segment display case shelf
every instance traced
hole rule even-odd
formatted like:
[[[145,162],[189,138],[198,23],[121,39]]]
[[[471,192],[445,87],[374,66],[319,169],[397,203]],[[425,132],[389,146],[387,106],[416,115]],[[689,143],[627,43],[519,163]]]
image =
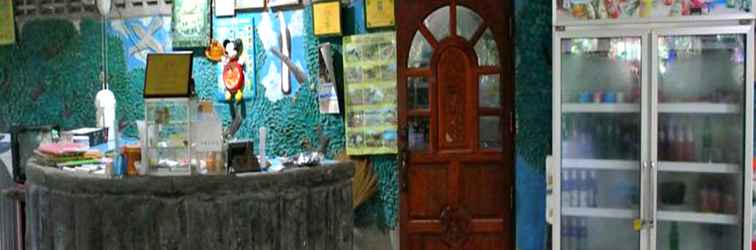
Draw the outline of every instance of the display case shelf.
[[[659,109],[658,109],[660,113],[692,113],[715,114],[739,114],[741,110],[738,105],[732,104],[706,103],[694,102],[690,102],[686,103],[665,103],[659,104]]]
[[[737,174],[741,172],[738,165],[734,164],[720,163],[711,163],[689,162],[667,162],[663,161],[659,163],[659,171],[668,172],[678,172],[701,173],[708,173],[731,174]]]
[[[566,216],[588,217],[603,218],[626,219],[634,219],[639,216],[639,212],[636,210],[626,209],[604,208],[598,208],[576,207],[562,207],[562,214]]]
[[[657,220],[662,221],[690,222],[694,223],[715,224],[734,225],[738,225],[739,223],[738,217],[734,215],[724,214],[691,212],[673,211],[669,211],[659,210],[657,213]]]
[[[562,111],[565,113],[636,113],[640,112],[640,105],[631,103],[616,104],[606,103],[569,103],[562,105]]]
[[[634,171],[639,170],[640,161],[622,160],[609,160],[587,159],[562,159],[562,168],[569,169],[584,169],[607,170]]]

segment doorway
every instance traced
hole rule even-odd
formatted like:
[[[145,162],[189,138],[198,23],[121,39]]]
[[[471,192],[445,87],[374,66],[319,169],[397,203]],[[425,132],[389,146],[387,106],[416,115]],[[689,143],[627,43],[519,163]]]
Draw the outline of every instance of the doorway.
[[[402,250],[471,249],[479,250],[498,249],[514,249],[514,138],[515,130],[513,122],[514,98],[514,49],[512,31],[513,2],[497,0],[429,0],[425,1],[398,1],[397,16],[397,31],[399,110],[401,138],[400,185],[400,244]]]

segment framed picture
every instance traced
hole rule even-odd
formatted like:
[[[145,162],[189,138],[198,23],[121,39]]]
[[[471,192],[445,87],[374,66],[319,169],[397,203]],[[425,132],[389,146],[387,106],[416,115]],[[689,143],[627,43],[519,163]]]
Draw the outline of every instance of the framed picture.
[[[279,7],[284,6],[295,5],[300,4],[300,0],[268,0],[268,7]]]
[[[365,0],[365,12],[366,24],[367,28],[372,28],[391,27],[395,25],[395,9],[394,0]]]
[[[173,48],[187,48],[206,47],[209,43],[211,36],[211,20],[210,0],[174,0],[172,14],[172,42]]]
[[[313,7],[314,34],[317,36],[334,35],[340,35],[342,31],[341,30],[341,8],[339,1],[331,1],[325,2],[314,3]]]
[[[236,0],[236,9],[260,9],[265,7],[265,0]]]

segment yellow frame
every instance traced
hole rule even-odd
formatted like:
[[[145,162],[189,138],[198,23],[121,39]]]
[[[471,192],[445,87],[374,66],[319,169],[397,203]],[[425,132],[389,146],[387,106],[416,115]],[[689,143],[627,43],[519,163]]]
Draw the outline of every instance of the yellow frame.
[[[323,2],[313,3],[313,12],[314,34],[317,36],[340,35],[342,34],[341,21],[341,6],[339,1],[329,1]]]
[[[365,16],[366,24],[367,28],[376,28],[391,27],[395,26],[395,0],[365,0]]]

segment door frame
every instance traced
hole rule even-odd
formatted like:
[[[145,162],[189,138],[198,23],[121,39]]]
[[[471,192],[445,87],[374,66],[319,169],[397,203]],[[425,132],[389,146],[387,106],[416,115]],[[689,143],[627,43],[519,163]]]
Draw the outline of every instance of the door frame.
[[[500,126],[502,137],[501,151],[494,154],[494,158],[499,156],[510,166],[502,166],[505,170],[505,188],[511,194],[503,199],[503,207],[508,209],[502,219],[505,233],[504,238],[507,249],[516,250],[516,204],[515,193],[516,189],[515,176],[516,172],[515,149],[516,124],[515,117],[515,92],[516,88],[515,71],[514,1],[489,0],[500,8],[493,8],[479,0],[425,0],[423,1],[400,1],[395,5],[397,16],[397,74],[399,135],[399,166],[398,173],[400,202],[399,221],[399,234],[400,249],[408,249],[410,243],[407,234],[405,225],[409,222],[408,193],[408,167],[406,163],[412,157],[405,155],[408,145],[408,127],[407,78],[417,74],[417,70],[407,68],[409,51],[416,31],[428,36],[433,37],[423,25],[423,20],[433,12],[445,6],[460,5],[469,8],[482,17],[481,27],[488,27],[493,34],[496,41],[499,55],[501,108],[500,117]],[[434,51],[429,67],[430,75],[428,79],[429,93],[435,93],[428,98],[432,106],[436,93],[436,74],[433,74],[433,66],[437,59],[437,52],[434,47]],[[456,15],[456,8],[452,8],[450,29],[455,33]],[[428,117],[430,123],[436,122],[438,118],[432,111]],[[496,25],[496,16],[506,21],[509,25]],[[480,37],[486,30],[480,27],[472,37]],[[429,137],[433,137],[438,128],[434,128],[429,130]],[[432,47],[436,45],[442,41],[427,41]],[[439,146],[429,138],[429,147]],[[475,132],[469,136],[478,136],[478,129],[476,125]],[[401,29],[402,25],[411,25],[411,28]],[[474,76],[478,76],[481,72],[476,72]]]

